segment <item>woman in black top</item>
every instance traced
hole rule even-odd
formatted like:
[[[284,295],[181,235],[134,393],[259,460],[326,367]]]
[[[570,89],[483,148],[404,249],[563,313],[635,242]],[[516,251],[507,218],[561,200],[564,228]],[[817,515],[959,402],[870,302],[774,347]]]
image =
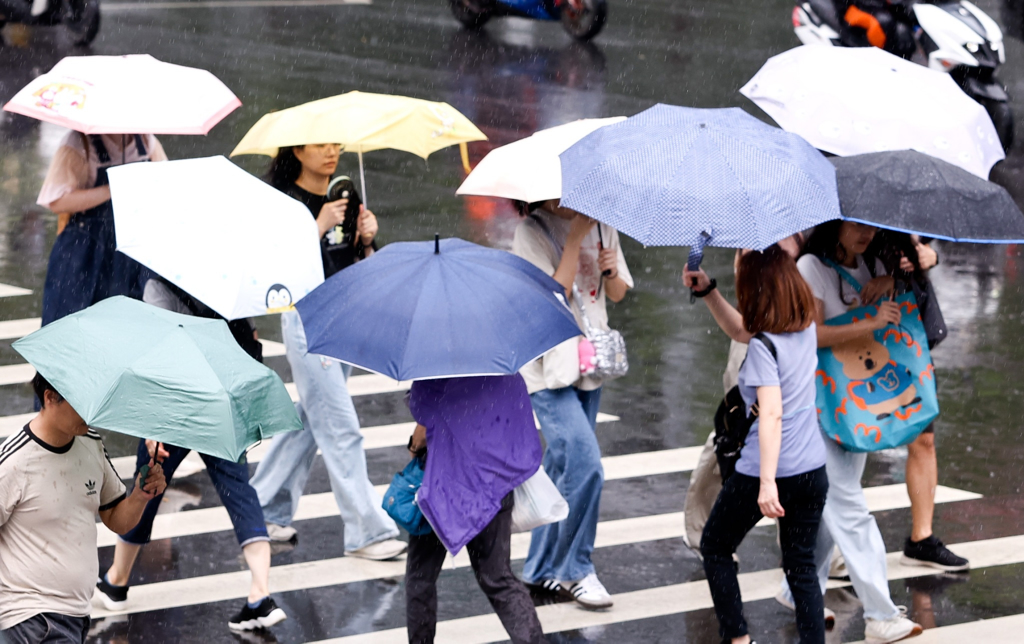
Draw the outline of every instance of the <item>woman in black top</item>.
[[[296,537],[296,530],[290,526],[305,487],[316,452],[321,451],[344,525],[345,554],[376,560],[392,559],[405,551],[405,544],[395,539],[399,533],[394,521],[384,513],[381,500],[369,481],[358,419],[346,383],[352,368],[327,357],[309,353],[301,319],[293,309],[281,315],[282,332],[287,356],[300,400],[298,407],[305,431],[282,434],[275,437],[251,481],[258,494],[271,540],[290,541]],[[281,149],[268,174],[267,182],[307,205],[318,224],[325,278],[373,254],[377,223],[373,213],[361,206],[355,221],[345,221],[348,199],[327,202],[328,185],[337,166],[341,146],[334,144],[300,146]]]

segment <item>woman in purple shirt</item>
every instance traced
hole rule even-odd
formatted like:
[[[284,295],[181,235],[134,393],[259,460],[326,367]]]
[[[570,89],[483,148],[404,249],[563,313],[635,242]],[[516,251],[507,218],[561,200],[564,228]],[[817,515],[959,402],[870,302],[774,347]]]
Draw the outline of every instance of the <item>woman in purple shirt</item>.
[[[814,562],[814,547],[828,488],[825,470],[825,448],[816,415],[814,373],[817,365],[814,297],[790,256],[775,244],[762,252],[750,251],[741,257],[735,279],[739,311],[727,302],[704,272],[684,270],[683,281],[701,295],[721,328],[735,341],[749,343],[748,355],[739,373],[739,390],[750,412],[756,404],[758,410],[733,474],[725,481],[701,537],[701,552],[724,644],[750,644],[751,640],[742,609],[742,602],[733,555],[741,541],[762,517],[778,519],[784,569],[795,600],[797,625],[801,644],[825,644],[824,607]]]

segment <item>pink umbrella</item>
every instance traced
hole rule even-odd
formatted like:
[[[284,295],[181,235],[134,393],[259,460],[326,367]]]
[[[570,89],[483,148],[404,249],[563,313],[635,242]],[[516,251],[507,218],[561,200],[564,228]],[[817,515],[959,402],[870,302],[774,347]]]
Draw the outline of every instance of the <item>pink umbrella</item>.
[[[224,117],[241,105],[241,101],[218,79],[208,71],[166,63],[147,55],[65,57],[47,73],[34,79],[4,106],[5,110],[70,128],[86,134],[167,134],[204,135]]]

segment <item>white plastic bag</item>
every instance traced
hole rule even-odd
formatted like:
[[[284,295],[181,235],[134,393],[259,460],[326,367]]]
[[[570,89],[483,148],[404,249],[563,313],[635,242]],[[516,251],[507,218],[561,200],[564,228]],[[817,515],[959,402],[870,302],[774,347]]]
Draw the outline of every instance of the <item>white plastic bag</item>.
[[[568,517],[569,509],[568,504],[541,466],[538,472],[514,490],[514,507],[512,513],[512,532],[526,532],[540,526],[561,521]]]

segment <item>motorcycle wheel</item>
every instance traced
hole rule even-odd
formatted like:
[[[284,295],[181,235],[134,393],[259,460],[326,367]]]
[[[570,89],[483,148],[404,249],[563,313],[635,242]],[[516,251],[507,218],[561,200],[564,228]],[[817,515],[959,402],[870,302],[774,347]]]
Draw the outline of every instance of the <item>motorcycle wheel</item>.
[[[988,100],[983,100],[982,103],[989,115],[992,121],[1004,151],[1008,151],[1013,144],[1014,140],[1014,121],[1012,109],[1007,102]]]
[[[465,27],[469,29],[480,29],[493,16],[493,5],[487,0],[449,0],[450,9],[455,18]]]
[[[100,27],[100,9],[98,0],[68,0],[64,23],[71,35],[75,46],[89,46],[97,35]]]
[[[607,19],[607,0],[564,0],[561,4],[561,21],[564,29],[574,38],[581,41],[588,41],[595,37],[602,29]]]

